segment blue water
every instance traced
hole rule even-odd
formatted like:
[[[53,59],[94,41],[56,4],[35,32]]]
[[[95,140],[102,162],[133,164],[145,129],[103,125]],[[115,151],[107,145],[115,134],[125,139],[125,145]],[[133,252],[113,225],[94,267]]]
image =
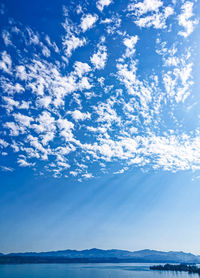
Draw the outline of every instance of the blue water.
[[[0,265],[0,278],[200,278],[197,274],[189,274],[185,272],[181,272],[153,271],[149,270],[149,264],[123,263],[125,264],[37,264],[15,265]]]

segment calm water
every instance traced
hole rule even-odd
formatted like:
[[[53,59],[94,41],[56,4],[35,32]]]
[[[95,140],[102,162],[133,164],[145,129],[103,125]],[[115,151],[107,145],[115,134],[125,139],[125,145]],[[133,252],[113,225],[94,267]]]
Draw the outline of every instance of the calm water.
[[[43,264],[11,265],[0,265],[0,278],[200,278],[197,274],[190,274],[182,272],[169,272],[149,271],[149,264],[145,264],[125,263],[123,264]]]

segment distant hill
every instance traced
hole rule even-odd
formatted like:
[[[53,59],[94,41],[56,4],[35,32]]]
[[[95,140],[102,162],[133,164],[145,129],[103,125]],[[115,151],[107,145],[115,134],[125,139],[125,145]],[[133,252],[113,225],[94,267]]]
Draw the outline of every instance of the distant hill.
[[[105,250],[93,248],[94,249],[88,249],[80,251],[76,250],[64,250],[60,251],[42,252],[12,253],[3,256],[6,257],[20,257],[43,258],[50,259],[54,258],[58,261],[62,259],[68,259],[66,260],[76,259],[76,261],[82,261],[86,259],[88,261],[112,261],[136,262],[148,262],[152,263],[155,262],[170,263],[168,262],[175,263],[200,263],[200,257],[190,253],[178,252],[173,251],[167,252],[152,250],[147,249],[138,251],[130,252],[132,251],[113,249],[109,250]]]

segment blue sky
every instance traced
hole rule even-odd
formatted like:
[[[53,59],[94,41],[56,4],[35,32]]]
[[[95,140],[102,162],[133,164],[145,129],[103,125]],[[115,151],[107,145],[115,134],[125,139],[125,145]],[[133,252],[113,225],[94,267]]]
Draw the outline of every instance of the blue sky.
[[[199,72],[200,60],[199,21],[200,9],[197,1],[164,1],[158,0],[126,1],[103,0],[91,1],[35,1],[28,4],[25,0],[14,1],[1,1],[0,11],[1,21],[0,60],[0,88],[1,92],[0,105],[1,120],[0,139],[0,173],[1,177],[0,196],[0,251],[32,251],[74,248],[79,249],[96,247],[103,248],[117,248],[133,250],[145,248],[168,250],[180,250],[198,253],[197,247],[199,226],[199,213],[200,207],[198,203],[200,158]]]

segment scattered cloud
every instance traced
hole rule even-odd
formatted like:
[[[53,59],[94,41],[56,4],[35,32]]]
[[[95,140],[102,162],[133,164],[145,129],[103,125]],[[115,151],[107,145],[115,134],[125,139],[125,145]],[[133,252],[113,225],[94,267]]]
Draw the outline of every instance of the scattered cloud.
[[[10,33],[6,30],[3,30],[2,33],[2,37],[6,46],[11,45],[12,45]]]
[[[138,15],[140,16],[147,13],[148,12],[156,12],[160,9],[159,8],[163,6],[163,2],[159,0],[144,0],[137,3],[132,3],[128,5],[128,10],[131,11],[135,11],[136,15]]]
[[[96,4],[97,8],[102,12],[105,6],[109,6],[112,2],[111,0],[98,0]]]
[[[156,29],[165,29],[167,27],[166,23],[166,19],[171,15],[173,14],[173,9],[169,7],[168,7],[161,13],[156,13],[152,15],[140,18],[134,22],[140,27],[147,27],[145,28],[154,27]]]
[[[68,19],[68,14],[65,19],[65,22],[62,24],[65,30],[65,34],[62,38],[62,43],[64,52],[68,59],[72,54],[77,48],[83,47],[86,43],[86,39],[84,37],[80,38],[78,34],[78,30],[74,26]],[[56,45],[54,43],[54,50],[58,50],[55,52],[58,52],[59,51]],[[50,43],[47,40],[48,44]]]
[[[8,172],[12,172],[15,170],[13,168],[5,166],[0,166],[1,170],[1,171]]]
[[[9,161],[9,155],[13,156],[19,167],[43,168],[43,170],[57,178],[61,176],[75,178],[81,181],[92,178],[102,172],[108,172],[112,163],[117,163],[114,174],[122,174],[131,167],[144,167],[155,170],[160,169],[171,171],[200,169],[200,154],[199,150],[200,134],[198,123],[199,113],[194,110],[195,118],[192,128],[188,127],[187,118],[194,117],[187,108],[199,102],[193,90],[195,79],[194,71],[197,67],[197,63],[193,57],[194,47],[188,39],[197,22],[195,15],[195,4],[189,1],[182,3],[179,9],[174,1],[171,5],[160,0],[131,1],[122,11],[114,12],[104,8],[115,2],[108,0],[99,0],[95,3],[101,13],[96,14],[83,6],[77,5],[75,9],[76,21],[71,14],[70,8],[63,7],[62,34],[57,34],[56,43],[49,34],[43,34],[15,22],[6,27],[2,32],[3,44],[0,54],[1,120],[1,136],[0,143],[1,155]],[[13,171],[13,166],[1,166],[2,171]],[[180,36],[188,37],[187,48]],[[148,28],[142,33],[141,28]],[[93,28],[92,33],[87,31]]]
[[[6,73],[11,74],[12,62],[10,55],[5,51],[4,50],[1,54],[0,67],[0,69],[4,71]]]
[[[166,23],[166,19],[174,13],[173,7],[169,6],[164,6],[162,1],[158,0],[152,0],[154,1],[149,0],[145,0],[137,3],[132,3],[128,5],[127,9],[134,18],[134,21],[137,26],[144,28],[148,28],[152,27],[156,29],[164,29],[167,27]]]
[[[198,20],[197,19],[193,19],[193,20],[190,18],[194,16],[193,11],[193,5],[195,4],[189,1],[186,1],[182,6],[181,8],[182,12],[178,17],[178,21],[179,25],[185,29],[184,31],[179,31],[179,33],[178,34],[186,38],[187,37],[193,32],[194,28],[194,27],[198,22]]]
[[[95,23],[98,19],[97,15],[87,14],[85,15],[83,15],[82,19],[81,17],[81,22],[80,26],[83,32],[85,32],[89,29],[91,29],[94,25]]]
[[[19,159],[17,160],[19,161],[17,161],[20,167],[30,167],[35,165],[35,163],[31,163],[26,161],[25,159],[21,158]]]
[[[90,173],[86,173],[82,175],[85,179],[89,179],[93,178],[93,175]]]
[[[98,51],[92,55],[92,57],[90,59],[91,63],[93,64],[96,69],[103,69],[105,66],[107,59],[107,49],[105,45],[103,45],[104,41],[104,38],[102,38],[100,43],[98,45]]]
[[[92,118],[91,117],[91,114],[87,112],[88,113],[84,113],[78,110],[76,110],[71,113],[73,119],[76,121],[83,120],[81,121],[88,119]]]
[[[0,146],[5,148],[9,146],[9,145],[5,140],[1,139],[0,140]]]
[[[133,56],[133,55],[135,52],[135,46],[138,40],[138,36],[137,35],[135,36],[131,36],[124,38],[123,42],[126,47],[127,47],[126,52],[124,56],[125,57],[129,57]]]

